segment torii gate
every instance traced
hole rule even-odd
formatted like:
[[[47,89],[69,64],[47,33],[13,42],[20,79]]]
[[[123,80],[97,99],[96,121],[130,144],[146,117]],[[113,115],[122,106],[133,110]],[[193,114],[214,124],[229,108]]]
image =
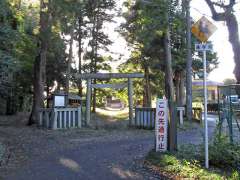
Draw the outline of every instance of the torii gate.
[[[86,79],[87,81],[87,85],[86,104],[86,124],[89,125],[91,117],[91,89],[94,88],[110,88],[119,89],[123,88],[127,86],[128,88],[128,93],[129,113],[129,124],[132,125],[133,119],[133,90],[132,85],[133,87],[132,78],[144,78],[144,74],[140,73],[86,73],[84,74],[78,74],[75,76],[79,79]],[[119,78],[124,78],[128,79],[128,83],[120,84],[92,84],[91,81],[93,79],[121,79]]]

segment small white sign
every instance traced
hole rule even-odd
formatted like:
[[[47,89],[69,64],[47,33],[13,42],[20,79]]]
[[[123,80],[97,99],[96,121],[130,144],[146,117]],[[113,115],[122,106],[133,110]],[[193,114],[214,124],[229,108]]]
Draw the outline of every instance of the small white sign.
[[[167,139],[168,121],[168,104],[166,99],[159,99],[157,100],[156,109],[156,116],[155,125],[156,143],[156,151],[160,151],[162,152],[167,150]]]
[[[55,95],[54,98],[54,102],[55,102],[54,106],[57,107],[64,107],[65,105],[65,96],[59,96]]]
[[[213,45],[210,43],[205,43],[201,44],[195,44],[195,50],[198,51],[212,51],[213,49]]]

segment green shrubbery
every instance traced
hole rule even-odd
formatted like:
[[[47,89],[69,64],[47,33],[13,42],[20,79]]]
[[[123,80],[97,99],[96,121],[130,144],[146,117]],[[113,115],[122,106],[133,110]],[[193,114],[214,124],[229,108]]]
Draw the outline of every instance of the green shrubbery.
[[[178,152],[169,153],[171,152],[163,153],[158,153],[151,151],[147,157],[146,162],[148,165],[152,165],[159,168],[159,171],[166,175],[167,173],[171,177],[184,177],[194,179],[225,179],[240,180],[240,145],[234,144],[229,143],[226,138],[222,137],[216,137],[209,145],[209,156],[210,168],[205,170],[204,165],[204,145],[195,146],[197,145],[180,145]]]
[[[221,137],[216,137],[213,142],[213,143],[210,144],[209,149],[209,156],[210,164],[217,167],[222,168],[234,169],[240,172],[240,144],[233,144],[228,141],[226,137],[220,136]]]
[[[192,160],[188,159],[188,155],[186,154],[182,154],[182,152],[170,153],[157,153],[153,151],[149,153],[149,154],[146,161],[147,165],[158,167],[159,171],[163,174],[169,178],[174,179],[182,178],[201,179],[205,178],[208,179],[221,179],[222,175],[217,171],[213,169],[211,170],[207,170],[201,167],[201,165],[200,161],[196,160]],[[180,158],[183,156],[187,158]]]

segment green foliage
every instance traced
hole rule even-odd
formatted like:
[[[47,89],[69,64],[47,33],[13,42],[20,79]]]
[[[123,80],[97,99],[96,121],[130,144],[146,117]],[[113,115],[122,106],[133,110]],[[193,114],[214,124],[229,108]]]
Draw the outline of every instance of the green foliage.
[[[161,172],[166,176],[170,178],[171,177],[179,178],[204,179],[221,179],[223,178],[220,173],[213,169],[209,170],[202,168],[200,163],[196,160],[189,160],[188,155],[189,154],[185,154],[186,152],[178,151],[180,152],[172,153],[157,153],[153,151],[148,154],[148,155],[146,159],[147,164],[153,165],[158,168],[160,172]]]
[[[46,67],[46,84],[47,90],[52,90],[56,80],[59,88],[65,87],[67,68],[67,64],[69,56],[67,49],[69,44],[69,36],[73,29],[73,39],[78,42],[80,38],[82,43],[79,49],[85,59],[85,70],[83,67],[81,72],[100,71],[111,71],[110,63],[113,59],[109,56],[104,56],[98,51],[108,51],[108,46],[112,43],[109,39],[107,34],[103,31],[105,22],[111,22],[113,17],[112,10],[115,6],[115,1],[111,0],[103,0],[99,1],[93,0],[82,1],[68,0],[52,0],[48,5],[48,9],[44,14],[46,19],[48,12],[51,16],[50,21],[45,23],[44,35],[39,33],[40,8],[38,2],[34,2],[23,0],[0,0],[0,75],[1,79],[0,84],[0,95],[6,102],[11,101],[18,107],[22,106],[19,99],[29,99],[32,92],[33,74],[33,64],[39,49],[37,39],[43,37],[48,40],[48,45]],[[76,66],[72,66],[71,72],[78,72]],[[86,46],[87,52],[83,51],[83,45]],[[72,76],[71,81],[77,82]],[[98,92],[101,94],[106,94],[106,92]]]
[[[179,33],[174,33],[177,32],[181,26],[182,22],[179,18],[179,11],[177,7],[172,7],[179,4],[175,1],[170,2],[170,10],[163,0],[154,0],[152,1],[137,1],[131,5],[131,3],[127,2],[125,3],[129,10],[124,16],[127,21],[122,27],[121,32],[124,36],[133,49],[130,59],[124,64],[126,65],[121,65],[119,69],[130,69],[130,73],[132,69],[137,70],[140,72],[149,72],[149,81],[143,82],[145,88],[150,87],[152,95],[162,96],[164,93],[164,85],[165,57],[163,39],[166,28],[166,21],[165,17],[166,11],[169,11],[171,15],[171,30],[172,38],[176,38],[176,43],[172,40],[172,51],[174,62],[173,61],[174,67],[177,67],[177,59],[183,59],[178,56],[184,56],[183,52],[179,50]],[[146,91],[146,89],[140,88],[139,91],[141,93]],[[134,66],[138,66],[138,70],[137,68],[130,68]],[[125,67],[130,66],[127,68]]]
[[[160,172],[169,177],[183,178],[204,179],[229,179],[236,180],[240,178],[239,169],[238,170],[235,163],[239,161],[239,147],[232,148],[232,145],[229,150],[229,144],[221,140],[212,144],[211,143],[209,151],[210,153],[209,159],[210,157],[210,166],[211,166],[208,170],[203,167],[204,163],[204,151],[197,146],[193,145],[184,145],[180,146],[178,152],[168,153],[170,152],[164,153],[157,153],[152,151],[147,155],[146,161],[148,165],[152,165],[158,168]],[[232,157],[235,156],[236,160],[234,163]]]
[[[24,4],[20,5],[15,1],[2,0],[0,3],[0,73],[1,71],[0,79],[0,94],[3,99],[9,104],[16,107],[7,107],[17,110],[19,105],[19,99],[23,99],[24,96],[30,93],[31,89],[32,79],[32,66],[36,53],[36,46],[35,37],[29,31],[27,32],[24,30],[25,18],[28,12]]]
[[[180,72],[184,72],[186,67],[186,54],[187,50],[186,43],[186,13],[181,1],[173,1],[153,0],[151,1],[125,1],[125,5],[128,9],[128,11],[122,15],[126,18],[126,23],[122,25],[121,32],[133,50],[130,59],[125,64],[130,67],[134,64],[140,65],[141,69],[144,70],[148,68],[150,69],[150,78],[152,94],[155,95],[162,95],[164,92],[164,87],[165,57],[163,39],[166,28],[166,23],[165,15],[167,10],[170,18],[169,22],[171,41],[172,65],[174,77],[178,81]],[[201,53],[197,53],[194,49],[192,53],[194,55],[193,68],[193,72],[199,72],[203,66],[201,58],[202,57]],[[207,55],[208,61],[208,73],[218,66],[218,60],[215,53]],[[194,48],[194,42],[196,41],[193,37],[192,46]],[[167,5],[163,2],[168,2],[168,5]]]
[[[140,64],[136,63],[132,63],[130,58],[126,63],[121,64],[118,68],[119,72],[122,73],[128,73],[139,72],[143,72],[143,71]],[[143,79],[134,79],[133,84],[133,94],[134,104],[135,106],[137,102],[135,101],[142,101],[143,83]],[[128,96],[127,91],[123,90],[121,90],[117,93],[117,97],[118,97],[127,104],[128,100]]]
[[[102,49],[105,53],[109,51],[108,46],[112,44],[112,42],[109,38],[107,33],[104,30],[104,23],[113,21],[113,15],[111,11],[115,6],[115,1],[111,0],[88,0],[90,1],[86,1],[85,7],[86,17],[88,18],[88,22],[87,31],[90,36],[90,39],[88,43],[89,49],[85,55],[84,58],[90,60],[89,69],[86,71],[91,72],[98,72],[102,70],[107,70],[107,71],[111,70],[110,66],[105,62],[110,62],[107,60],[111,60],[111,57],[107,58],[103,56],[98,52]]]
[[[209,149],[209,156],[210,164],[211,164],[217,167],[224,168],[234,169],[240,172],[240,144],[231,144],[228,139],[227,137],[221,136],[216,136],[213,142],[213,143],[210,144]]]
[[[47,74],[46,79],[47,83],[46,81],[48,87],[53,87],[54,85],[54,81],[58,82],[58,85],[64,87],[65,83],[65,75],[67,67],[67,63],[66,58],[67,60],[67,54],[65,53],[66,45],[63,39],[61,38],[59,33],[52,33],[51,38],[51,40],[49,44],[49,49],[47,53],[47,57],[46,74]]]

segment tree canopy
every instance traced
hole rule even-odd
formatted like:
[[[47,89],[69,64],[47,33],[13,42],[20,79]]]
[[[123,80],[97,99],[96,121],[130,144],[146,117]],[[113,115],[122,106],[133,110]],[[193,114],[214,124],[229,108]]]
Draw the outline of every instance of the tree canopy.
[[[111,0],[86,0],[82,1],[72,0],[41,0],[32,2],[25,0],[1,0],[0,5],[0,84],[0,95],[5,104],[1,109],[6,109],[10,103],[12,107],[8,109],[9,113],[25,110],[30,110],[31,103],[35,116],[38,108],[47,107],[46,98],[53,92],[58,90],[78,92],[80,96],[84,96],[85,87],[81,80],[75,78],[72,74],[81,73],[113,72],[112,65],[115,61],[111,56],[110,48],[113,43],[108,32],[105,27],[106,23],[114,23],[114,18],[118,16],[126,18],[117,31],[125,38],[132,55],[125,61],[116,69],[120,72],[141,72],[145,73],[145,78],[134,82],[134,90],[135,104],[140,104],[144,106],[151,106],[153,98],[168,94],[169,89],[175,89],[174,100],[180,105],[184,105],[185,91],[187,45],[186,32],[186,8],[184,2],[175,0],[171,1],[155,0],[150,1],[140,0],[134,1],[126,0],[123,5],[126,11],[117,12],[121,8],[117,7],[117,1]],[[119,91],[115,93],[108,90],[93,90],[93,105],[102,104],[103,97],[110,94],[126,100],[126,91]],[[192,49],[193,64],[192,69],[194,75],[201,77],[202,66],[201,55]],[[174,88],[166,87],[170,84],[166,81],[168,65],[167,67],[166,36],[169,32],[169,44],[172,72],[169,77],[173,82]],[[216,53],[208,54],[208,73],[218,66],[218,59]],[[93,83],[104,83],[104,81],[93,80]],[[32,123],[36,121],[31,115]],[[193,38],[191,44],[197,40]]]

